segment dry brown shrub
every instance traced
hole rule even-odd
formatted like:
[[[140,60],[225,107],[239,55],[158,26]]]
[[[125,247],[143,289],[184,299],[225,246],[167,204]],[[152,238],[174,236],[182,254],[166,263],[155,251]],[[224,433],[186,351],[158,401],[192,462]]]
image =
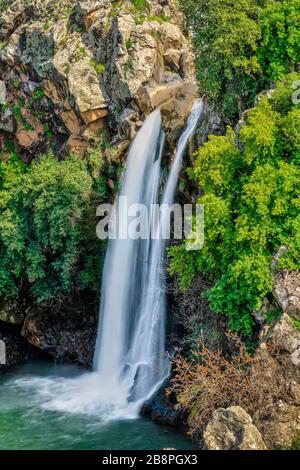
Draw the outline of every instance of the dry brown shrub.
[[[243,407],[254,419],[256,425],[258,425],[260,410],[264,410],[284,396],[286,392],[286,373],[283,373],[283,367],[275,351],[266,346],[258,349],[256,353],[252,356],[247,352],[243,343],[236,336],[229,339],[235,344],[235,353],[226,359],[221,351],[213,351],[202,344],[199,352],[193,353],[194,360],[190,361],[180,355],[174,359],[175,375],[168,390],[168,394],[175,393],[182,412],[186,415],[188,422],[189,434],[194,437],[198,437],[205,428],[212,415],[213,411],[219,408],[226,408],[234,405]]]

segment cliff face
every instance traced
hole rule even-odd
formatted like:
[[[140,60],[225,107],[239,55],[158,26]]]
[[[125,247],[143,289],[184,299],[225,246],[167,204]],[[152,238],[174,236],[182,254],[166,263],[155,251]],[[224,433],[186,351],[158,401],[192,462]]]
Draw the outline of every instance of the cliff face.
[[[15,138],[17,147],[26,160],[33,158],[36,152],[52,148],[61,153],[72,151],[82,154],[89,145],[93,145],[102,129],[108,126],[118,156],[122,154],[140,126],[145,115],[163,103],[167,104],[164,114],[166,125],[175,138],[191,108],[192,102],[197,91],[193,79],[193,62],[188,43],[179,28],[183,17],[176,11],[173,1],[153,1],[143,6],[135,6],[137,2],[125,1],[119,3],[99,0],[55,2],[51,1],[41,2],[37,0],[20,0],[12,3],[2,15],[0,25],[2,86],[4,91],[6,107],[2,112],[0,125],[5,137]]]
[[[188,40],[183,33],[183,18],[174,0],[155,0],[150,2],[93,0],[83,1],[19,0],[6,2],[1,6],[0,25],[0,142],[1,161],[6,161],[12,148],[27,165],[40,154],[52,151],[60,159],[73,152],[83,159],[87,149],[98,148],[105,134],[108,143],[105,147],[105,157],[116,164],[122,164],[127,148],[146,117],[156,106],[161,106],[167,137],[167,150],[172,151],[188,116],[197,93],[194,77],[193,58]],[[0,304],[0,333],[8,346],[8,361],[12,364],[18,362],[11,357],[24,358],[24,342],[20,343],[20,354],[16,356],[14,348],[18,349],[18,342],[7,341],[8,325],[14,324],[14,335],[19,332],[30,343],[61,361],[75,362],[85,367],[91,366],[98,315],[98,299],[76,297],[70,303],[41,308],[24,301],[11,305]]]

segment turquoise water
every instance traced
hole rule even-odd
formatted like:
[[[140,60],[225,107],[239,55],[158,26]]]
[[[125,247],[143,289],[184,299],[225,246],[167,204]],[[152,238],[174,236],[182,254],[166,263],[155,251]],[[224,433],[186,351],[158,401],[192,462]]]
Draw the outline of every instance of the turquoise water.
[[[59,407],[56,400],[63,396],[68,381],[72,380],[73,388],[78,376],[81,381],[85,377],[78,369],[67,366],[56,366],[45,361],[41,361],[20,367],[0,377],[0,450],[7,450],[107,450],[158,450],[166,448],[174,448],[180,450],[186,450],[193,449],[192,444],[182,435],[169,428],[156,425],[152,422],[144,419],[120,420],[116,419],[110,420],[94,410],[87,412],[83,406],[83,412],[69,399],[69,407]],[[50,395],[57,394],[57,398]]]

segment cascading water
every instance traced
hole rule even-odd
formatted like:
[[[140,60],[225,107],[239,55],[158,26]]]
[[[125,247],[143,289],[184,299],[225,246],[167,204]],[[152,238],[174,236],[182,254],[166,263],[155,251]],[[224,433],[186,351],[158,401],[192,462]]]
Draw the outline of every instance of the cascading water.
[[[132,240],[123,236],[109,242],[103,274],[103,280],[99,327],[94,360],[94,371],[72,378],[57,376],[42,377],[26,376],[15,381],[15,386],[23,391],[30,390],[34,403],[45,410],[97,416],[103,421],[137,417],[142,404],[157,390],[169,374],[170,368],[165,345],[165,297],[163,289],[164,283],[164,258],[166,243],[163,235],[169,212],[161,211],[157,226],[150,226],[148,231],[142,239]],[[161,163],[164,141],[160,111],[156,110],[147,119],[135,139],[130,151],[121,191],[116,205],[121,204],[121,197],[126,195],[128,209],[134,204],[142,204],[146,206],[151,215],[152,205],[158,202],[159,198]],[[185,130],[178,143],[178,147],[162,199],[162,204],[171,206],[174,198],[183,156],[188,141],[194,131],[203,109],[203,104],[200,100],[195,102]],[[122,212],[118,223],[122,233],[127,226],[127,211]]]
[[[153,387],[153,380],[159,384],[168,374],[169,368],[164,345],[164,332],[163,297],[157,288],[157,299],[162,315],[158,319],[149,311],[147,320],[157,332],[156,347],[152,353],[147,352],[145,346],[149,339],[150,330],[140,328],[141,318],[145,316],[145,302],[151,282],[151,267],[149,263],[153,247],[149,232],[145,238],[136,240],[119,238],[110,241],[104,266],[100,313],[99,331],[96,346],[94,368],[99,375],[103,393],[105,388],[110,403],[121,406],[128,404],[134,414],[138,407],[138,403],[144,401],[146,395]],[[126,197],[128,208],[136,204],[144,204],[149,211],[152,205],[158,202],[161,160],[164,139],[160,111],[156,110],[146,120],[135,140],[130,151],[120,197]],[[121,231],[127,224],[127,210],[120,214],[118,224]],[[152,374],[155,369],[155,380]]]
[[[102,386],[106,391],[110,403],[124,407],[125,413],[137,414],[141,406],[158,388],[169,375],[170,369],[165,346],[165,297],[163,289],[164,281],[163,269],[165,246],[165,241],[162,235],[169,212],[162,211],[154,238],[149,224],[146,239],[130,240],[117,239],[110,241],[104,267],[100,318],[94,365]],[[146,120],[136,138],[130,151],[124,180],[120,196],[127,197],[128,208],[133,204],[144,204],[151,213],[151,207],[158,202],[160,181],[160,170],[164,136],[162,129],[160,110],[156,110]],[[172,206],[183,156],[188,141],[194,131],[203,109],[203,102],[200,100],[195,102],[185,130],[178,143],[178,148],[163,197],[162,204]],[[120,216],[119,226],[127,224],[127,212]]]

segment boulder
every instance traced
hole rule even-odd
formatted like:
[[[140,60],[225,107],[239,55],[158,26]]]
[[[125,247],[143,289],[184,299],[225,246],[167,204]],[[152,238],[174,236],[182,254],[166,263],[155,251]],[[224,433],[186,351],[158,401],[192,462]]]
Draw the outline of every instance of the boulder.
[[[18,144],[22,147],[26,149],[36,148],[39,144],[42,136],[42,132],[39,132],[39,130],[29,130],[21,129],[16,132],[16,136]]]
[[[179,70],[180,66],[180,62],[181,56],[182,55],[181,50],[169,48],[164,54],[164,61],[167,66],[172,70],[176,72]]]
[[[79,155],[84,155],[84,154],[88,147],[88,142],[85,141],[81,136],[73,134],[71,134],[68,139],[65,145],[65,151],[68,153],[75,153]]]
[[[267,450],[266,446],[258,429],[253,425],[251,417],[240,406],[233,406],[226,409],[221,408],[215,411],[211,420],[208,424],[204,434],[205,447],[209,450]]]
[[[300,348],[300,332],[295,326],[291,318],[287,314],[283,314],[279,320],[274,325],[270,326],[266,326],[262,331],[260,336],[261,338],[262,344],[267,343],[275,349],[282,353],[294,356]]]
[[[282,270],[276,274],[274,284],[273,290],[273,294],[278,304],[283,311],[299,320],[300,320],[300,270],[291,271],[287,270]]]

